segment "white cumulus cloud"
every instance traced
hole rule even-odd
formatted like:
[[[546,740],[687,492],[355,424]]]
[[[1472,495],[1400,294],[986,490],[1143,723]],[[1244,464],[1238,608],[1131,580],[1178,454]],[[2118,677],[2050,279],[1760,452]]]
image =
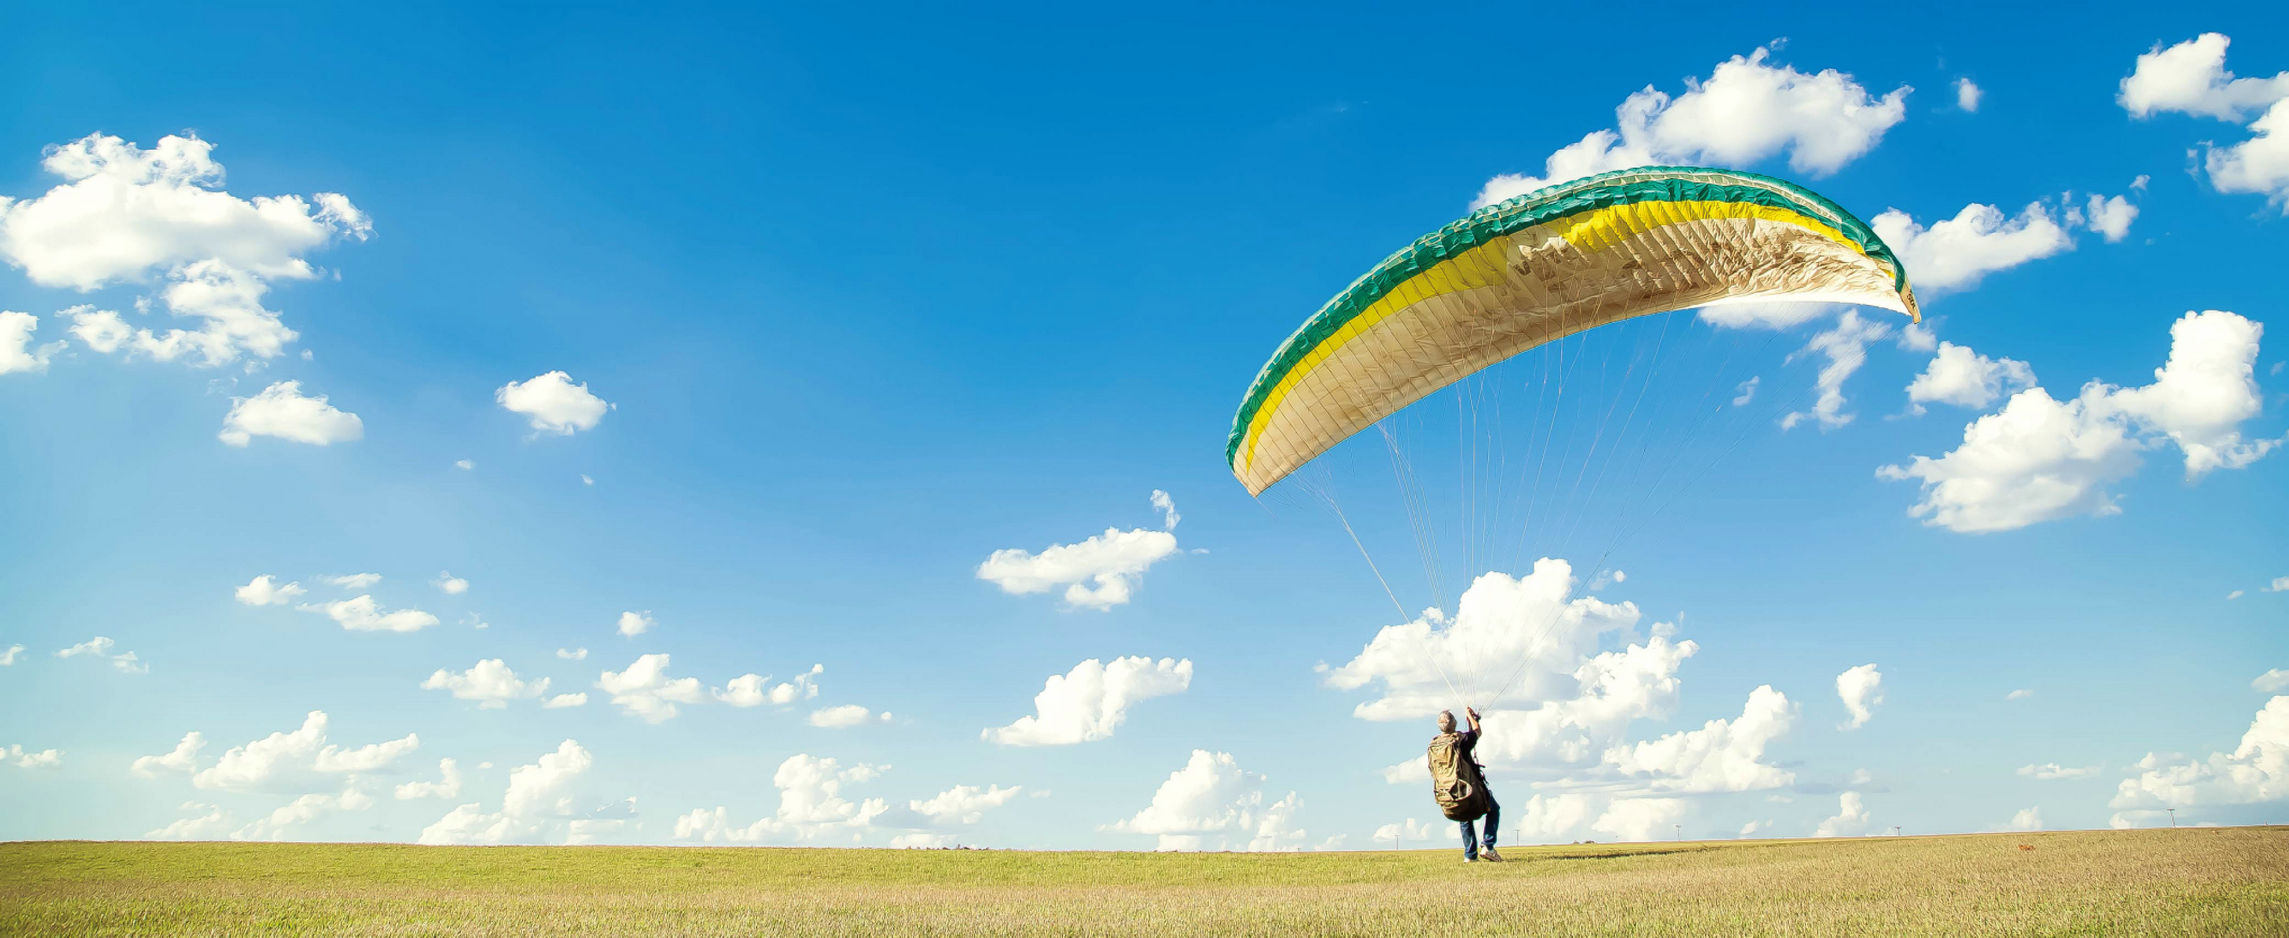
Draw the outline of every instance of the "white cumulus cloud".
[[[1399,822],[1383,824],[1375,830],[1372,839],[1380,843],[1421,842],[1437,837],[1453,836],[1455,829],[1454,822],[1442,820],[1434,823],[1409,818]]]
[[[1064,586],[1063,597],[1070,606],[1103,610],[1129,602],[1148,567],[1178,552],[1178,540],[1167,530],[1108,528],[1104,533],[1075,544],[1054,544],[1037,554],[1016,548],[997,550],[977,568],[976,575],[1013,595],[1035,594]],[[1165,527],[1173,529],[1179,517],[1166,493],[1155,490],[1153,504],[1163,511]]]
[[[506,707],[510,700],[541,697],[546,691],[550,682],[546,677],[531,681],[520,679],[502,658],[481,659],[466,671],[458,672],[438,668],[421,685],[422,689],[447,690],[458,699],[478,701],[481,708],[496,709]]]
[[[957,785],[926,800],[909,801],[909,810],[939,823],[971,825],[981,821],[985,812],[1005,804],[1022,792],[1022,786],[987,786]]]
[[[696,704],[704,700],[701,684],[696,678],[670,678],[666,672],[671,657],[663,652],[641,656],[621,672],[603,671],[595,686],[610,695],[613,703],[629,713],[652,723],[660,723],[678,714],[677,703]]]
[[[1653,790],[1669,792],[1724,792],[1760,790],[1784,786],[1795,781],[1793,772],[1762,762],[1765,748],[1789,730],[1798,710],[1784,695],[1767,685],[1752,690],[1738,718],[1709,720],[1701,729],[1681,731],[1630,746],[1617,747],[1606,754],[1606,761],[1621,772],[1632,776],[1651,776]]]
[[[2231,752],[2213,752],[2201,760],[2150,753],[2134,766],[2140,773],[2121,781],[2109,806],[2118,810],[2113,826],[2122,827],[2138,812],[2152,814],[2167,808],[2190,808],[2270,802],[2289,798],[2289,696],[2274,696],[2258,711],[2237,747]]]
[[[2206,155],[2205,164],[2213,185],[2221,192],[2264,194],[2276,208],[2289,213],[2289,97],[2276,102],[2263,116],[2250,124],[2251,138],[2228,147],[2210,150]]]
[[[1456,703],[1448,686],[1500,688],[1509,683],[1515,696],[1505,698],[1525,703],[1571,696],[1581,687],[1577,675],[1606,633],[1627,633],[1641,621],[1634,603],[1607,603],[1590,596],[1572,597],[1576,580],[1568,561],[1542,557],[1525,577],[1514,577],[1498,571],[1480,575],[1462,595],[1451,618],[1436,608],[1405,624],[1385,627],[1349,662],[1326,671],[1325,683],[1340,690],[1356,690],[1380,683],[1383,695],[1355,706],[1354,715],[1369,720],[1426,719]]]
[[[1916,456],[1907,464],[1880,467],[1877,476],[1890,480],[1919,479],[1923,497],[1909,512],[1929,524],[1968,534],[2003,531],[2079,515],[2104,516],[2121,511],[2108,487],[2132,474],[2140,465],[2139,445],[2126,426],[2088,396],[2058,402],[2039,386],[2014,394],[1999,413],[1983,416],[1967,426],[1961,446],[1937,458]]]
[[[2280,444],[2278,439],[2243,441],[2238,426],[2262,412],[2262,398],[2253,376],[2264,325],[2227,311],[2189,312],[2172,325],[2170,355],[2151,384],[2114,390],[2106,401],[2133,423],[2169,437],[2182,450],[2187,478],[2192,479],[2217,468],[2243,468]]]
[[[1816,378],[1817,397],[1811,410],[1791,413],[1782,418],[1782,429],[1790,429],[1808,419],[1815,421],[1823,431],[1848,425],[1856,415],[1844,411],[1846,399],[1842,391],[1843,383],[1865,363],[1867,345],[1891,335],[1891,325],[1861,315],[1858,309],[1846,309],[1833,327],[1816,334],[1802,349],[1790,356],[1792,361],[1798,357],[1816,354],[1828,359]]]
[[[361,439],[363,435],[362,421],[357,415],[339,410],[329,403],[326,395],[306,396],[301,393],[300,381],[275,382],[251,398],[234,397],[218,438],[230,446],[245,447],[256,436],[269,436],[290,441],[322,446]]]
[[[28,750],[19,744],[11,744],[0,749],[0,762],[5,762],[19,768],[33,769],[52,768],[60,765],[62,760],[62,750],[51,748],[36,751]]]
[[[2093,194],[2089,198],[2083,216],[2091,229],[2098,232],[2108,243],[2118,243],[2127,237],[2130,226],[2139,213],[2139,208],[2120,195],[2109,197]],[[2147,178],[2141,175],[2140,180]]]
[[[1955,217],[1924,226],[1899,209],[1888,209],[1870,222],[1879,237],[1900,257],[1919,293],[1926,296],[1975,286],[1985,275],[2073,249],[2073,239],[2068,229],[2045,204],[2031,203],[2013,217],[1991,204],[1968,204]]]
[[[811,726],[825,728],[849,728],[864,725],[874,720],[874,714],[866,707],[854,704],[848,704],[814,710],[807,719]]]
[[[2238,77],[2224,66],[2230,37],[2214,32],[2164,48],[2158,45],[2137,58],[2133,73],[2122,81],[2118,100],[2131,115],[2142,118],[2166,111],[2237,122],[2253,114],[2259,115],[2248,126],[2249,138],[2222,147],[2204,142],[2203,166],[2217,191],[2262,194],[2276,207],[2289,212],[2289,70],[2267,78]]]
[[[1167,492],[1156,489],[1151,492],[1150,501],[1151,505],[1163,514],[1163,529],[1173,530],[1181,520],[1181,516],[1176,507],[1171,496]]]
[[[1383,629],[1357,660],[1327,671],[1330,684],[1350,690],[1380,684],[1382,696],[1354,708],[1361,719],[1424,719],[1456,703],[1451,684],[1504,702],[1483,712],[1487,733],[1475,753],[1496,778],[1526,776],[1560,789],[1509,807],[1506,820],[1523,823],[1529,840],[1559,842],[1639,830],[1684,810],[1691,802],[1670,803],[1669,795],[1772,789],[1793,783],[1795,773],[1764,758],[1769,746],[1789,732],[1798,717],[1798,705],[1768,685],[1749,694],[1737,715],[1638,742],[1625,738],[1630,723],[1667,716],[1679,704],[1681,666],[1700,650],[1697,642],[1676,639],[1674,625],[1656,622],[1643,634],[1635,606],[1573,597],[1569,564],[1547,557],[1524,579],[1488,573],[1466,591],[1452,620],[1432,610],[1412,624]],[[1417,755],[1383,769],[1386,781],[1411,787],[1428,780],[1423,758]],[[1600,650],[1609,635],[1622,647]]]
[[[198,260],[216,260],[268,277],[307,278],[315,272],[299,255],[344,234],[362,238],[371,225],[347,200],[329,193],[318,207],[295,196],[238,198],[208,186],[221,183],[224,168],[212,159],[213,144],[193,137],[169,134],[148,150],[115,136],[95,134],[48,150],[41,168],[65,181],[37,199],[0,201],[0,254],[41,285],[91,290],[117,280],[137,278],[152,270]]]
[[[314,793],[301,796],[230,834],[231,840],[284,840],[291,829],[304,825],[328,813],[344,811],[363,811],[375,803],[371,797],[353,785],[336,794]]]
[[[223,166],[212,158],[213,144],[188,135],[168,135],[148,150],[115,136],[93,134],[70,143],[48,148],[41,168],[64,181],[35,198],[0,198],[0,259],[23,270],[35,284],[89,291],[115,283],[160,281],[157,299],[190,327],[156,331],[128,326],[116,313],[81,307],[71,312],[78,324],[73,331],[100,353],[122,349],[164,361],[194,355],[203,366],[222,365],[249,354],[261,359],[273,358],[299,336],[260,302],[274,280],[312,279],[319,273],[303,256],[344,237],[363,239],[371,235],[371,221],[341,194],[322,193],[309,200],[293,195],[240,198],[222,190]]]
[[[2071,767],[2052,762],[2041,764],[2032,764],[2020,767],[2015,773],[2021,776],[2041,780],[2059,780],[2080,778],[2095,775],[2099,770],[2098,766],[2082,767]]]
[[[1836,686],[1839,697],[1850,716],[1844,728],[1855,729],[1865,725],[1872,718],[1874,706],[1883,702],[1882,676],[1874,663],[1852,667],[1839,674],[1836,680]]]
[[[1510,821],[1521,843],[1557,842],[1581,839],[1602,813],[1606,803],[1604,799],[1589,794],[1568,792],[1551,794],[1535,793],[1521,805],[1514,801],[1505,807],[1505,820]]]
[[[1021,786],[981,786],[962,784],[948,789],[930,798],[909,800],[903,808],[893,807],[874,821],[875,826],[905,830],[890,840],[890,847],[947,847],[957,843],[962,830],[981,823],[986,813],[1006,804],[1026,790]],[[1035,790],[1034,797],[1046,796],[1047,792]]]
[[[713,689],[710,693],[715,699],[735,707],[753,707],[768,703],[779,706],[785,706],[800,700],[814,699],[818,694],[817,678],[824,672],[823,664],[814,664],[810,669],[785,682],[769,686],[769,676],[751,673],[742,675],[727,682],[725,687]]]
[[[1731,400],[1732,406],[1737,407],[1747,406],[1753,400],[1761,381],[1761,376],[1752,376],[1751,378],[1738,385],[1736,389],[1737,393]]]
[[[441,758],[439,764],[440,780],[435,782],[413,781],[400,784],[394,787],[394,797],[399,800],[410,800],[428,798],[451,798],[458,797],[462,787],[463,777],[455,759]]]
[[[306,604],[296,607],[302,610],[326,615],[347,631],[368,631],[411,632],[439,624],[436,616],[418,609],[383,610],[370,595],[362,594],[349,599],[326,603]]]
[[[1943,341],[1939,343],[1935,356],[1907,388],[1913,414],[1923,414],[1928,403],[1945,403],[1970,408],[1985,408],[2000,398],[2032,386],[2037,382],[2028,363],[2008,358],[1990,358],[1967,347]]]
[[[1538,679],[1535,690],[1504,698],[1520,709],[1490,709],[1482,714],[1490,732],[1475,752],[1491,770],[1594,771],[1617,769],[1614,753],[1631,751],[1619,742],[1632,721],[1665,715],[1676,706],[1681,685],[1678,673],[1684,661],[1699,651],[1697,643],[1656,634],[1640,642],[1582,658],[1571,674]],[[1414,757],[1383,770],[1388,782],[1414,784],[1429,779],[1423,759]],[[1648,790],[1656,784],[1675,788],[1676,780],[1640,777],[1629,783]],[[1370,713],[1355,710],[1355,715],[1375,719]]]
[[[770,818],[763,818],[744,826],[734,824],[730,819],[728,809],[722,805],[712,809],[695,809],[677,818],[673,836],[679,840],[697,840],[709,843],[721,842],[738,843],[759,841],[774,831]]]
[[[1839,809],[1837,814],[1818,823],[1813,836],[1822,838],[1854,835],[1866,831],[1870,817],[1860,793],[1847,791],[1839,795]]]
[[[137,654],[132,651],[113,653],[116,642],[109,637],[96,636],[86,641],[60,650],[56,653],[59,658],[67,658],[85,656],[107,661],[116,669],[124,673],[137,674],[148,673],[149,665],[139,660]]]
[[[348,749],[328,742],[329,716],[315,709],[307,714],[304,723],[293,732],[280,731],[226,751],[215,764],[191,776],[196,788],[235,791],[255,791],[304,788],[321,776],[374,771],[388,766],[420,745],[416,734]]]
[[[2212,32],[2163,48],[2159,44],[2137,57],[2133,73],[2121,81],[2118,102],[2135,117],[2147,117],[2160,112],[2176,112],[2229,120],[2246,117],[2289,95],[2289,70],[2268,78],[2239,78],[2224,67],[2230,37]]]
[[[623,636],[633,637],[648,631],[656,624],[649,611],[642,612],[624,611],[617,620],[617,632]]]
[[[566,739],[555,749],[511,771],[499,811],[485,812],[479,802],[461,804],[422,831],[417,842],[424,844],[483,844],[556,842],[584,843],[595,829],[620,823],[633,804],[621,809],[621,817],[599,817],[603,812],[581,812],[578,791],[584,777],[594,766],[593,755],[574,740]]]
[[[274,577],[266,574],[258,576],[245,585],[236,589],[234,595],[239,603],[256,606],[287,604],[306,591],[297,583],[291,582],[283,584],[276,583]]]
[[[0,311],[0,375],[12,373],[36,373],[45,371],[54,353],[61,350],[62,342],[34,346],[33,337],[38,325],[38,318],[32,314],[16,311]]]
[[[145,833],[144,837],[155,840],[209,840],[218,839],[226,833],[230,826],[227,814],[218,806],[196,802],[185,802],[180,809],[200,814],[180,818],[162,827]]]
[[[144,777],[155,777],[163,773],[176,773],[189,774],[195,770],[198,753],[205,747],[204,736],[196,730],[185,734],[171,751],[162,755],[149,755],[136,758],[130,766],[132,774]]]
[[[615,407],[589,391],[585,383],[575,383],[566,372],[559,370],[545,373],[521,382],[513,381],[496,390],[496,400],[505,409],[528,417],[531,427],[538,433],[570,435],[578,431],[593,429],[607,412]]]
[[[865,828],[891,809],[887,802],[877,797],[854,802],[842,795],[844,785],[865,783],[879,776],[887,767],[861,763],[845,767],[835,758],[796,754],[783,761],[774,772],[772,782],[779,791],[779,804],[774,814],[740,827],[730,823],[726,808],[695,809],[676,821],[674,838],[707,842],[753,842],[776,836],[808,840],[833,831]]]
[[[1148,698],[1182,693],[1189,687],[1194,670],[1191,660],[1134,656],[1104,662],[1094,658],[1083,660],[1066,674],[1049,676],[1042,691],[1034,699],[1036,714],[1021,717],[1009,725],[982,731],[982,738],[1002,745],[1021,746],[1065,745],[1109,738],[1126,717],[1129,707]]]
[[[2026,832],[2039,831],[2044,829],[2039,806],[2018,810],[2000,830],[2010,832]]]
[[[1158,850],[1205,849],[1209,835],[1220,835],[1219,847],[1228,847],[1238,841],[1248,850],[1296,849],[1305,835],[1292,824],[1299,802],[1294,792],[1279,801],[1267,804],[1262,788],[1264,776],[1241,769],[1231,754],[1194,749],[1185,765],[1176,770],[1158,787],[1150,803],[1133,816],[1109,825],[1106,829],[1118,832],[1156,836]]]
[[[1877,98],[1849,75],[1830,69],[1810,74],[1770,63],[1770,49],[1761,48],[1718,64],[1706,80],[1688,80],[1686,90],[1674,97],[1650,86],[1630,95],[1616,110],[1616,128],[1598,130],[1548,156],[1541,175],[1503,174],[1488,181],[1472,204],[1476,209],[1549,185],[1601,172],[1657,163],[1745,166],[1785,153],[1793,171],[1818,175],[1831,173],[1874,148],[1888,130],[1905,118],[1905,85]]]
[[[2000,531],[2075,516],[2105,516],[2121,511],[2109,487],[2137,471],[2141,452],[2166,439],[2180,448],[2189,481],[2216,469],[2245,467],[2280,445],[2280,438],[2244,439],[2240,425],[2260,414],[2262,399],[2252,375],[2263,326],[2235,313],[2214,311],[2188,313],[2172,325],[2170,356],[2151,384],[2123,389],[2093,380],[2073,399],[2058,401],[2040,386],[2013,394],[2000,412],[1982,416],[1966,427],[1963,444],[1941,457],[1914,456],[1908,464],[1880,467],[1878,477],[1893,480],[1918,479],[1923,497],[1909,512],[1930,524],[1965,533]]]
[[[568,782],[593,766],[593,757],[575,741],[567,739],[554,752],[543,754],[534,764],[521,766],[511,771],[509,782],[503,797],[503,809],[508,815],[520,817],[570,814],[574,809],[573,799],[566,791]]]
[[[1661,839],[1670,836],[1679,822],[1686,816],[1688,805],[1682,798],[1621,798],[1611,802],[1592,824],[1592,830],[1603,832],[1620,841],[1639,842]]]

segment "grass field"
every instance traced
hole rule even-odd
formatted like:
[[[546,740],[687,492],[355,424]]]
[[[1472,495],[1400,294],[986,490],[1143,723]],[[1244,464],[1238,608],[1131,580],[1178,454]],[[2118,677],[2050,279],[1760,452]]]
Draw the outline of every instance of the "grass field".
[[[1456,850],[1282,854],[1185,854],[685,848],[99,843],[0,843],[0,934],[448,934],[945,935],[949,934],[1684,935],[2026,935],[2205,934],[2289,935],[2289,827],[1511,848],[1509,863],[1463,866]]]

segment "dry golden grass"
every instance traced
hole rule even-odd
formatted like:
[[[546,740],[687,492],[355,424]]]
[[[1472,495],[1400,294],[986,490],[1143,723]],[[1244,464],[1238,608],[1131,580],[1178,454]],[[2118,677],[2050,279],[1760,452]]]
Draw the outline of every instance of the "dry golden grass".
[[[66,843],[0,844],[0,934],[287,934],[500,935],[666,933],[700,935],[1653,935],[2289,935],[2289,827],[1511,848],[1511,863],[1462,865],[1456,850],[1297,854],[1165,854],[682,848]]]

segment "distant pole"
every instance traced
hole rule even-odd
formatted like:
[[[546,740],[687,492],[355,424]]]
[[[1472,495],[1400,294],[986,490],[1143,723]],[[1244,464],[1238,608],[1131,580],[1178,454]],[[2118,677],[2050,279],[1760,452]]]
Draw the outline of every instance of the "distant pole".
[[[1680,841],[1681,841],[1681,824],[1673,824],[1673,829],[1676,833],[1674,839]]]
[[[2172,828],[2175,828],[2175,807],[2170,807],[2165,809],[2168,813],[2170,818]]]
[[[1895,824],[1892,828],[1895,836],[1901,836],[1901,827]]]

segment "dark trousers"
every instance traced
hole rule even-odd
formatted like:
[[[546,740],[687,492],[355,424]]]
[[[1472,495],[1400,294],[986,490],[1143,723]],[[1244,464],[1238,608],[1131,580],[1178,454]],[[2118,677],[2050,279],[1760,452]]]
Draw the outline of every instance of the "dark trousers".
[[[1487,812],[1479,822],[1484,846],[1490,849],[1495,847],[1500,813],[1499,804],[1488,791],[1486,796],[1488,808]],[[1479,851],[1480,837],[1474,834],[1472,821],[1459,821],[1466,859],[1475,861]]]

